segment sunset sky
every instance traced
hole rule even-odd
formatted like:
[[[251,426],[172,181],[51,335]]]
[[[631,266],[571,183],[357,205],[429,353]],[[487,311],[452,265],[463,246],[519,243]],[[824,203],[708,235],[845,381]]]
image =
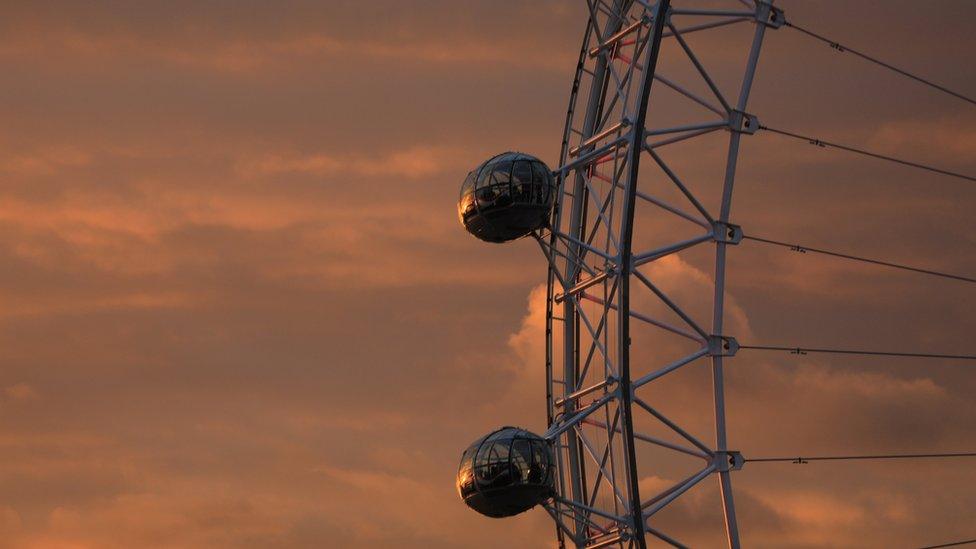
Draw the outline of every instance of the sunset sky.
[[[555,528],[541,509],[502,521],[479,516],[461,503],[453,485],[460,453],[471,441],[501,424],[545,431],[545,388],[542,375],[545,261],[529,239],[502,246],[481,243],[462,231],[456,216],[457,191],[468,170],[497,152],[521,149],[555,166],[585,18],[583,1],[320,1],[268,2],[217,0],[209,2],[6,2],[0,22],[0,454],[0,549],[163,548],[552,548]],[[753,353],[728,361],[730,444],[748,456],[976,450],[976,369],[968,362]],[[744,140],[733,217],[750,234],[976,276],[976,184],[759,133]],[[753,343],[973,354],[976,350],[974,285],[745,243],[730,250],[729,290],[741,339]],[[934,462],[751,464],[733,475],[744,546],[766,548],[913,547],[976,537],[976,471],[972,459]],[[768,32],[750,105],[764,123],[972,174],[976,172],[976,108],[784,29]],[[787,18],[972,96],[976,92],[976,4],[964,1],[782,2]],[[669,521],[694,547],[714,547],[719,509],[711,480],[681,500]],[[679,292],[709,291],[711,273],[676,261],[660,267]],[[703,38],[696,43],[705,64],[736,63],[722,43]],[[691,407],[679,412],[693,422],[711,411]]]

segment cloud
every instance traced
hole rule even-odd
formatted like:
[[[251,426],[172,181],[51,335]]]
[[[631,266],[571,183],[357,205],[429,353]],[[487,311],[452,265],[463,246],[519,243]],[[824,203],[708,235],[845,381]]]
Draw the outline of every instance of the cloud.
[[[50,175],[91,164],[91,155],[78,147],[65,146],[45,149],[26,155],[9,155],[0,164],[0,172],[5,172],[12,175],[32,177]]]
[[[39,396],[37,393],[29,384],[21,382],[4,388],[4,392],[9,399],[13,401],[28,401],[37,399]]]
[[[269,155],[245,162],[237,168],[244,175],[272,176],[282,174],[304,174],[318,176],[366,177],[391,176],[414,180],[449,171],[458,171],[463,168],[458,165],[456,159],[464,153],[456,148],[444,147],[419,146],[381,156],[369,157],[343,157],[326,154],[298,155]]]
[[[255,12],[252,17],[242,14],[232,22],[219,10],[210,25],[201,25],[201,20],[180,21],[184,13],[160,13],[160,21],[148,24],[135,14],[114,14],[129,19],[129,25],[104,27],[97,21],[35,21],[30,13],[20,13],[19,23],[0,45],[0,55],[8,57],[43,57],[49,61],[58,58],[93,64],[111,62],[137,57],[152,62],[238,74],[257,74],[287,63],[308,63],[323,59],[353,58],[365,62],[383,61],[404,64],[481,65],[516,66],[558,71],[575,58],[572,53],[540,46],[540,36],[553,31],[540,23],[573,15],[557,4],[549,7],[527,6],[505,10],[508,15],[540,22],[534,34],[515,33],[498,10],[479,9],[481,17],[465,17],[451,10],[441,8],[442,15],[452,22],[435,33],[422,32],[408,25],[397,24],[391,13],[397,13],[399,20],[418,19],[415,13],[396,5],[387,7],[370,17],[373,21],[372,32],[356,33],[338,23],[339,18],[363,14],[339,5],[296,11],[297,20],[282,21],[273,32],[254,24],[258,20],[281,19],[280,14]],[[48,34],[45,40],[38,40],[34,30],[47,23]],[[249,33],[233,32],[249,26],[255,27]]]
[[[935,120],[899,120],[887,122],[877,129],[867,143],[876,150],[888,151],[914,158],[925,157],[953,164],[966,164],[976,151],[976,132],[965,119],[953,118]]]
[[[526,313],[522,320],[519,330],[509,336],[508,344],[517,358],[516,365],[520,377],[527,381],[535,381],[544,380],[544,376],[539,375],[540,369],[544,374],[545,356],[545,341],[547,289],[546,284],[539,284],[529,293]],[[531,383],[534,387],[538,383]]]

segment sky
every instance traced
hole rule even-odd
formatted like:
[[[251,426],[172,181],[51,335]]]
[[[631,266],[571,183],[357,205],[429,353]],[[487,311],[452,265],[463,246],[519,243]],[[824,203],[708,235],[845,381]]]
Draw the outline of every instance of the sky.
[[[555,529],[540,509],[500,522],[465,509],[453,486],[460,453],[470,442],[501,424],[544,431],[543,339],[545,262],[531,241],[489,246],[464,233],[456,218],[457,190],[467,172],[492,154],[517,148],[555,165],[585,17],[582,1],[261,2],[9,2],[0,21],[0,494],[0,548],[264,547],[552,548]],[[747,456],[976,450],[976,377],[966,362],[746,353],[728,361],[729,442]],[[759,133],[744,140],[732,217],[747,233],[964,274],[976,274],[973,184]],[[754,343],[973,354],[974,294],[967,284],[745,243],[731,250],[728,290],[741,340]],[[733,475],[744,543],[751,547],[911,547],[976,537],[976,473],[968,461],[751,465]],[[764,124],[976,174],[976,108],[783,29],[768,32],[750,105]],[[783,2],[786,18],[968,94],[975,94],[973,3]],[[716,546],[714,481],[685,496],[666,519],[693,546]],[[699,295],[711,285],[710,271],[671,259],[658,272],[677,292]],[[742,63],[725,42],[703,38],[695,44],[705,64],[733,74]],[[695,425],[709,410],[680,404],[674,412]],[[676,166],[693,169],[701,151],[672,157]]]

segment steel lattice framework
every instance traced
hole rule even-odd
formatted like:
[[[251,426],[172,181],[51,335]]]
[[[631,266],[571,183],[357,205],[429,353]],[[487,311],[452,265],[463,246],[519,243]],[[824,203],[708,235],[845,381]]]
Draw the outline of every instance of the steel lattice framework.
[[[766,29],[780,27],[783,13],[766,2],[732,2],[730,9],[692,9],[667,0],[587,0],[589,17],[572,90],[558,169],[559,196],[548,233],[535,235],[549,263],[547,319],[547,398],[549,429],[545,436],[554,443],[559,472],[556,497],[545,507],[556,522],[561,547],[646,547],[646,535],[680,547],[682,543],[651,525],[653,517],[687,491],[714,474],[718,479],[729,547],[740,546],[730,472],[742,466],[742,455],[729,449],[726,434],[723,359],[736,353],[736,339],[723,331],[727,247],[741,241],[742,231],[729,221],[740,140],[758,129],[758,119],[745,111]],[[714,417],[714,442],[706,444],[653,406],[645,392],[663,378],[688,364],[710,360]],[[655,261],[706,243],[715,245],[711,328],[665,291],[649,272]],[[718,213],[703,205],[719,197],[699,197],[662,157],[662,148],[724,130],[729,133],[723,178],[714,185],[722,190]],[[750,21],[754,26],[751,43],[742,54],[746,61],[737,96],[726,95],[684,37]],[[666,489],[647,489],[640,481],[653,473],[653,464],[641,457],[640,445],[650,445],[701,462],[693,474]],[[676,360],[658,362],[636,354],[640,330],[657,330],[694,345],[694,350]],[[705,93],[697,92],[656,70],[663,40],[674,40]],[[649,216],[669,216],[695,230],[689,238],[650,245],[634,222]],[[697,119],[673,125],[648,114],[662,87],[699,111]],[[651,297],[675,319],[665,320],[639,308],[633,299],[637,291]],[[641,429],[649,421],[655,421],[681,442],[674,442]],[[670,186],[672,196],[654,192],[648,181]]]

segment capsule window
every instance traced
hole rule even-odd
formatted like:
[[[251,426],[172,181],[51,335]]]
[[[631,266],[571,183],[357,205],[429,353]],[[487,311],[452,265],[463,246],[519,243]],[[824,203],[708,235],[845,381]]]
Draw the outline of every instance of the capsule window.
[[[506,162],[500,162],[491,166],[491,185],[508,185],[511,180],[511,173],[513,164],[510,160]]]
[[[513,198],[516,203],[529,204],[532,202],[532,192],[534,185],[533,181],[532,164],[525,160],[515,162],[512,174]]]
[[[466,196],[474,192],[476,180],[475,181],[476,173],[473,171],[468,174],[468,175],[461,187],[460,196],[462,199]]]
[[[550,191],[549,176],[546,169],[541,163],[533,162],[532,165],[533,170],[534,204],[548,204]]]
[[[487,458],[490,463],[495,463],[509,460],[509,455],[511,440],[509,439],[498,439],[491,443]]]
[[[511,173],[513,162],[500,162],[492,166],[489,184],[492,190],[493,201],[492,205],[498,207],[510,205],[512,199],[511,180]]]
[[[529,482],[542,484],[548,479],[549,460],[549,454],[544,442],[540,441],[532,441],[532,448],[533,458],[531,471],[529,477]]]
[[[475,484],[475,477],[473,469],[469,467],[470,468],[464,468],[459,471],[458,478],[458,490],[461,497],[466,498],[471,495],[476,491]]]
[[[516,439],[513,444],[511,451],[513,474],[523,482],[528,482],[531,472],[533,455],[530,441],[526,439]]]
[[[481,440],[468,447],[463,453],[461,461],[461,467],[470,466],[473,462],[476,453],[481,444]]]
[[[476,213],[475,200],[475,196],[473,193],[464,196],[459,203],[459,213],[464,221],[466,220]]]
[[[477,469],[476,478],[477,483],[480,488],[488,490],[498,488],[504,488],[512,485],[512,473],[508,463],[495,463]]]
[[[499,186],[487,186],[483,187],[479,187],[476,193],[478,208],[489,208],[495,205],[496,200],[500,197],[501,194]]]
[[[476,183],[476,189],[482,189],[490,185],[490,178],[492,174],[492,170],[490,166],[483,165],[476,170],[477,174],[476,175],[477,180]]]

